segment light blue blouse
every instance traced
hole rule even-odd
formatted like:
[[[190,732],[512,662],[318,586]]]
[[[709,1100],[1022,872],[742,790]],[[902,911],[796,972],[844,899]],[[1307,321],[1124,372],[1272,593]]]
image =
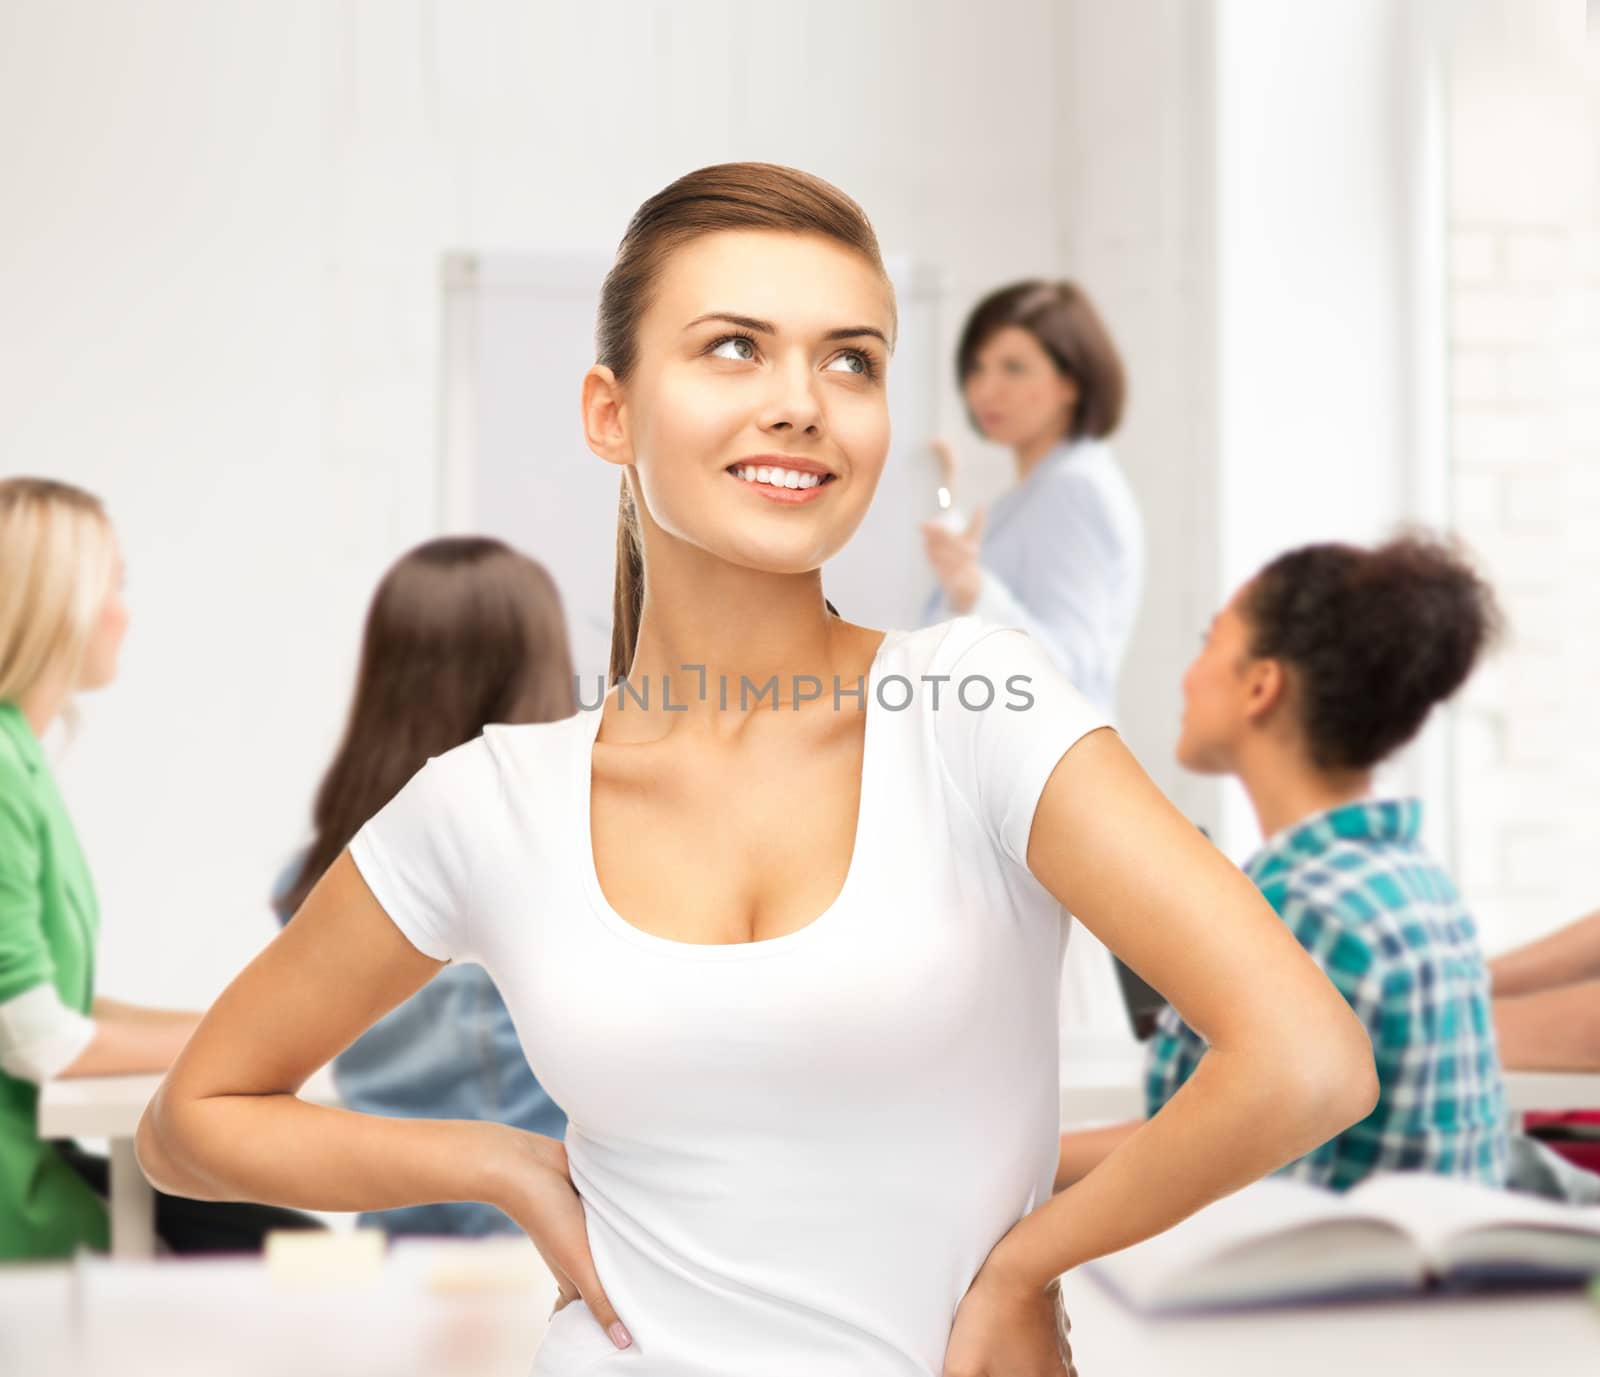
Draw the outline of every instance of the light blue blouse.
[[[1130,638],[1142,590],[1145,558],[1143,524],[1133,492],[1105,441],[1083,440],[1060,443],[1020,482],[988,507],[981,545],[982,582],[979,598],[969,611],[984,621],[1022,628],[1039,641],[1054,662],[1093,703],[1114,718],[1116,680]],[[937,587],[922,611],[924,626],[956,615]]]
[[[392,1117],[489,1120],[562,1140],[567,1120],[533,1075],[500,992],[482,966],[450,964],[441,969],[428,984],[367,1029],[333,1063],[333,1080],[344,1105],[359,1112]],[[381,1228],[390,1235],[413,1234],[481,1235],[522,1230],[504,1213],[486,1202],[439,1202],[360,1215],[361,1225]],[[288,922],[280,901],[298,875],[300,860],[297,856],[276,879],[271,900],[281,922]]]

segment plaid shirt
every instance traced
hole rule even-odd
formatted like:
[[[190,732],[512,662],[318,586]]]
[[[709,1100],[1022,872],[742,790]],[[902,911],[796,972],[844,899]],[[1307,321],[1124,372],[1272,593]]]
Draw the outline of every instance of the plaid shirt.
[[[1364,801],[1319,814],[1274,835],[1248,863],[1245,871],[1358,1014],[1372,1039],[1380,1085],[1379,1101],[1370,1116],[1284,1168],[1280,1174],[1344,1191],[1378,1170],[1423,1170],[1505,1185],[1509,1144],[1503,1082],[1491,1014],[1488,975],[1471,918],[1450,879],[1419,846],[1420,801]],[[1206,1047],[1170,1007],[1163,1010],[1147,1051],[1146,1100],[1151,1115],[1189,1078]]]

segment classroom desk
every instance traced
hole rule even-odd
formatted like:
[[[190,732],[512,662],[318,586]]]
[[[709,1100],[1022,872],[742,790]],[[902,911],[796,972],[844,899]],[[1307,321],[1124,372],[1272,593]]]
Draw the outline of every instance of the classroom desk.
[[[1579,1290],[1296,1306],[1252,1312],[1154,1319],[1131,1310],[1082,1268],[1062,1278],[1062,1297],[1072,1324],[1073,1360],[1085,1377],[1279,1377],[1348,1377],[1353,1371],[1367,1377],[1459,1377],[1537,1370],[1564,1373],[1600,1372],[1600,1309]]]
[[[68,1078],[49,1081],[41,1089],[38,1111],[41,1138],[102,1138],[109,1139],[111,1252],[117,1258],[149,1258],[155,1254],[154,1191],[139,1166],[134,1152],[134,1138],[140,1118],[163,1078],[159,1074]],[[316,1104],[339,1104],[329,1068],[324,1068],[309,1079],[300,1096]]]
[[[41,1137],[103,1137],[110,1141],[111,1252],[116,1257],[137,1258],[154,1256],[154,1193],[133,1156],[133,1138],[143,1111],[161,1079],[157,1075],[62,1079],[49,1082],[40,1090],[39,1119]],[[1137,1046],[1085,1048],[1063,1054],[1060,1106],[1062,1127],[1143,1118],[1142,1049]],[[1513,1072],[1506,1077],[1508,1104],[1514,1112],[1600,1107],[1600,1074]],[[329,1069],[325,1068],[309,1080],[301,1096],[318,1103],[338,1104]]]
[[[1535,1111],[1562,1111],[1600,1108],[1600,1073],[1539,1072],[1513,1071],[1506,1074],[1506,1091],[1508,1108],[1519,1114]]]
[[[1142,1087],[1142,1048],[1140,1056],[1100,1052],[1073,1060],[1063,1058],[1060,1120],[1064,1129],[1078,1125],[1144,1118],[1145,1108]],[[1536,1072],[1512,1071],[1505,1075],[1507,1108],[1518,1116],[1531,1111],[1559,1111],[1600,1108],[1600,1073]]]
[[[555,1296],[553,1282],[536,1267],[501,1291],[476,1291],[440,1286],[436,1269],[451,1249],[474,1249],[478,1240],[439,1245],[414,1239],[392,1246],[380,1274],[368,1281],[285,1287],[260,1258],[129,1262],[94,1259],[45,1267],[0,1268],[0,1371],[50,1377],[253,1377],[525,1377]],[[1085,1377],[1344,1377],[1464,1377],[1522,1371],[1531,1364],[1553,1372],[1600,1371],[1600,1310],[1577,1291],[1298,1306],[1257,1312],[1160,1319],[1139,1316],[1080,1268],[1062,1280],[1076,1363]]]
[[[1144,1118],[1145,1110],[1143,1091],[1143,1046],[1130,1038],[1126,1041],[1076,1040],[1062,1043],[1060,1070],[1061,1091],[1060,1098],[1062,1128],[1068,1128]]]
[[[438,1272],[466,1249],[484,1257],[479,1240],[404,1240],[390,1247],[379,1272],[366,1278],[298,1284],[281,1276],[262,1257],[123,1259],[85,1257],[74,1263],[0,1268],[0,1372],[17,1377],[299,1377],[525,1377],[555,1298],[555,1284],[527,1239],[506,1239],[489,1244],[501,1261],[521,1255],[503,1282],[489,1289]]]

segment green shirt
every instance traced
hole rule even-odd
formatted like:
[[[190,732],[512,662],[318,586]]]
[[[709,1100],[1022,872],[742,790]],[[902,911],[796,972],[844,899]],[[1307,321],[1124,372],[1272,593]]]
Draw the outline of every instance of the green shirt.
[[[0,1003],[51,982],[65,1005],[87,1015],[91,1011],[94,983],[94,950],[99,927],[98,905],[89,871],[52,773],[29,722],[12,702],[0,702]],[[82,1244],[104,1252],[108,1247],[108,1221],[102,1201],[37,1133],[38,1086],[0,1072],[0,1260],[67,1258]]]

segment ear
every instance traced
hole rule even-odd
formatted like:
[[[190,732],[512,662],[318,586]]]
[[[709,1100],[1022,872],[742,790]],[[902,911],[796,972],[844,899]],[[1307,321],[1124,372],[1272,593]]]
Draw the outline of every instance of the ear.
[[[1259,724],[1288,696],[1288,682],[1282,663],[1273,659],[1260,659],[1251,663],[1246,672],[1247,677],[1245,714],[1248,721]]]
[[[622,386],[608,366],[596,364],[590,367],[583,377],[581,389],[581,415],[587,445],[596,456],[623,467],[633,462],[632,446],[623,414],[625,403]]]

